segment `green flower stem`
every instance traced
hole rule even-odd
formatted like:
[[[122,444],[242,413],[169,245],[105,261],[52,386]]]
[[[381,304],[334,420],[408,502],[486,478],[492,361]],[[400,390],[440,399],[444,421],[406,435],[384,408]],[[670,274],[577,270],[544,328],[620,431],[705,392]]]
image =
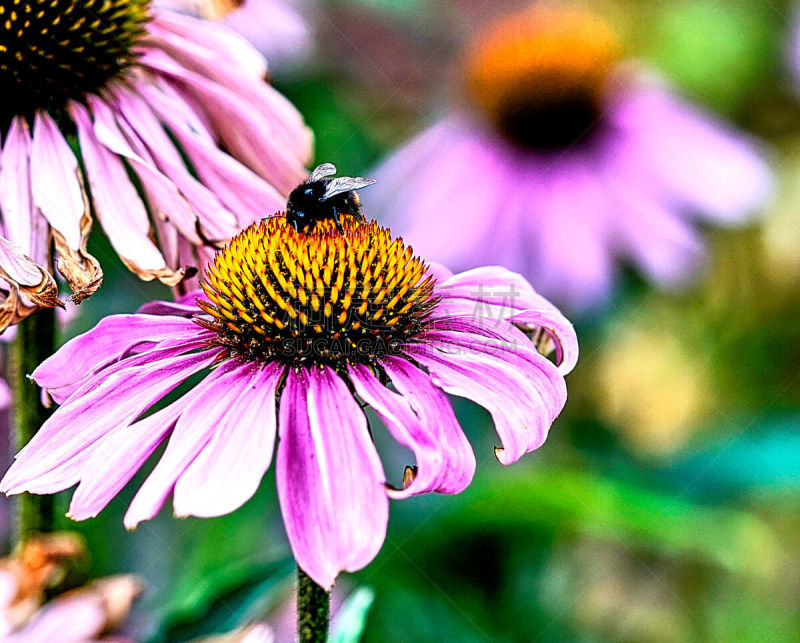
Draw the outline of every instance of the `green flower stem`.
[[[17,325],[15,338],[12,345],[10,382],[13,392],[12,416],[13,420],[12,445],[15,453],[31,440],[51,412],[43,406],[39,387],[28,376],[38,365],[53,353],[55,348],[56,319],[54,309],[43,309],[33,314]],[[52,495],[34,495],[26,493],[18,496],[18,511],[16,520],[17,540],[22,541],[32,534],[48,532],[54,530],[54,501]]]
[[[303,570],[298,567],[297,609],[298,638],[300,643],[324,643],[328,637],[330,593],[313,581]]]

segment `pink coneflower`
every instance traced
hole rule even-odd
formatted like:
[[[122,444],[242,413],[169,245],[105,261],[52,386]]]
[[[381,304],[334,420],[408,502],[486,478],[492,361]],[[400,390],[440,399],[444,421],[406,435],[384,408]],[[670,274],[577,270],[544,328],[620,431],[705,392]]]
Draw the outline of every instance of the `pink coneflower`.
[[[57,286],[52,277],[50,240],[55,241],[55,264],[70,286],[78,302],[98,288],[103,275],[97,260],[85,251],[94,212],[123,262],[140,277],[176,285],[185,275],[185,267],[203,265],[217,247],[251,222],[282,207],[288,190],[303,178],[310,153],[310,135],[294,108],[264,81],[266,61],[246,41],[222,25],[152,7],[148,0],[0,0],[0,83],[4,97],[0,115],[2,154],[0,161],[0,209],[3,215],[0,242],[0,278],[7,283],[5,301],[0,307],[0,330],[28,314],[35,307],[57,304]],[[78,156],[69,142],[75,140]]]
[[[478,33],[465,59],[464,78],[468,106],[457,108],[394,154],[377,170],[379,203],[393,227],[425,254],[459,269],[496,261],[525,275],[543,293],[578,309],[596,305],[611,292],[619,260],[632,262],[661,286],[682,284],[700,264],[704,251],[694,221],[729,224],[742,223],[756,211],[770,192],[770,174],[757,146],[684,101],[653,76],[620,61],[616,36],[604,22],[582,10],[539,5],[507,16]]]
[[[172,491],[177,516],[215,516],[234,511],[253,495],[270,464],[277,435],[277,490],[288,538],[299,566],[318,584],[329,589],[340,570],[357,570],[373,560],[385,537],[389,500],[427,492],[456,493],[468,486],[477,463],[445,393],[470,398],[490,411],[502,443],[495,455],[506,465],[541,445],[566,399],[565,377],[577,360],[577,341],[570,323],[520,276],[495,266],[457,274],[426,264],[388,230],[343,214],[339,220],[325,219],[299,233],[280,215],[248,227],[218,254],[203,276],[203,289],[174,303],[149,303],[136,314],[107,317],[88,333],[71,340],[32,374],[60,406],[18,457],[1,484],[6,492],[54,493],[80,482],[69,509],[73,519],[91,518],[104,508],[163,441],[170,437],[164,454],[131,503],[124,520],[129,528],[155,516]],[[414,453],[417,466],[406,468],[401,487],[388,486],[361,404],[371,406],[394,438]],[[176,387],[202,373],[202,381],[159,410],[143,416]],[[552,362],[536,348],[553,352]]]

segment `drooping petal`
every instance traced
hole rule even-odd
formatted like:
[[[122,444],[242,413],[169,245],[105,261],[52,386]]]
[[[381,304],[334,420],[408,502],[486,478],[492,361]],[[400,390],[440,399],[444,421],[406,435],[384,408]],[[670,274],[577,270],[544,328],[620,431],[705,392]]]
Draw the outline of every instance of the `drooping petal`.
[[[487,240],[492,238],[497,218],[497,206],[508,197],[503,178],[506,166],[469,121],[458,117],[448,117],[434,125],[394,153],[386,163],[369,175],[378,181],[371,194],[370,205],[395,232],[413,246],[416,252],[456,268],[470,267],[484,263]],[[398,198],[398,194],[414,194],[413,200]],[[454,242],[452,235],[458,229],[458,241]]]
[[[466,314],[482,322],[513,321],[529,330],[542,329],[552,340],[555,346],[557,362],[562,373],[566,374],[574,368],[578,357],[578,343],[574,327],[555,306],[536,292],[525,278],[500,266],[478,268],[460,273],[436,284],[435,293],[443,298],[436,312],[436,317],[444,317],[448,314]]]
[[[128,177],[127,171],[119,156],[107,149],[96,137],[93,124],[86,107],[73,101],[69,107],[76,126],[83,159],[90,186],[95,211],[111,244],[127,267],[144,280],[159,279],[168,285],[174,285],[182,279],[184,272],[169,270],[161,253],[152,240],[150,223],[144,203]]]
[[[585,310],[602,305],[612,292],[616,269],[613,260],[610,223],[620,214],[612,209],[616,206],[598,174],[594,152],[581,151],[546,163],[538,159],[524,164],[521,169],[518,193],[508,198],[518,202],[518,214],[514,217],[517,234],[513,229],[499,232],[500,238],[519,238],[525,247],[521,250],[528,258],[523,274],[530,275],[538,290],[576,310]],[[495,253],[496,262],[504,264],[502,248]]]
[[[38,111],[35,116],[31,154],[31,177],[34,202],[50,223],[62,236],[70,249],[79,249],[82,240],[81,223],[88,210],[82,189],[77,160],[54,120],[46,112]]]
[[[141,363],[134,358],[134,366],[125,367],[125,362],[118,368],[102,374],[101,383],[87,382],[81,390],[63,405],[47,420],[34,437],[17,455],[14,463],[0,483],[0,488],[7,493],[16,493],[34,489],[39,493],[50,493],[65,488],[78,481],[80,473],[75,467],[75,460],[83,457],[89,447],[115,427],[129,425],[142,413],[190,376],[214,363],[218,356],[219,348],[180,356],[171,355],[163,359]],[[58,475],[56,486],[49,480],[44,486],[39,486],[39,478],[43,478],[60,467],[71,469],[69,478]]]
[[[163,74],[189,89],[206,110],[207,114],[223,144],[236,158],[262,177],[269,177],[270,181],[281,193],[288,193],[306,178],[307,171],[291,146],[274,145],[273,137],[281,132],[276,131],[271,120],[266,120],[256,107],[228,89],[198,74],[185,69],[161,51],[148,50],[141,58],[142,63]]]
[[[238,508],[253,496],[271,462],[276,435],[276,389],[284,368],[274,363],[263,366],[251,365],[242,368],[236,383],[227,394],[229,401],[223,417],[217,424],[212,437],[178,479],[174,489],[174,506],[176,515],[209,517],[227,514]]]
[[[160,13],[151,25],[150,32],[157,40],[159,49],[164,51],[184,68],[223,87],[259,112],[265,125],[269,128],[274,145],[284,148],[304,164],[310,162],[311,150],[311,136],[299,112],[288,100],[267,83],[263,82],[265,67],[263,58],[240,36],[221,25],[203,21],[199,31],[194,23],[202,21],[173,14]],[[229,48],[226,54],[238,57],[238,62],[220,60],[219,49],[222,41]]]
[[[91,455],[85,462],[80,475],[80,483],[72,498],[68,516],[75,520],[83,520],[96,516],[125,486],[172,430],[178,418],[187,406],[188,400],[186,395],[161,410],[128,426],[115,428],[93,446]]]
[[[0,236],[0,276],[21,292],[34,304],[47,307],[59,305],[57,285],[51,275],[45,269],[23,253],[19,247]],[[15,310],[16,317],[20,318],[26,314]]]
[[[407,484],[402,490],[388,489],[389,497],[400,498],[428,492],[457,493],[465,489],[473,477],[476,463],[472,450],[458,424],[447,397],[432,385],[426,373],[412,366],[407,366],[402,359],[388,358],[385,361],[386,371],[400,393],[395,393],[382,384],[367,366],[355,364],[349,368],[351,381],[359,397],[376,411],[396,440],[413,451],[416,459],[416,469],[413,477],[404,479]]]
[[[17,116],[13,118],[6,135],[0,160],[0,208],[3,214],[3,225],[6,238],[21,248],[22,252],[39,264],[44,265],[48,259],[48,243],[49,235],[47,223],[38,210],[34,207],[31,189],[30,150],[32,141],[27,122],[24,118]]]
[[[388,499],[385,492],[385,480],[379,458],[368,431],[365,416],[345,384],[330,368],[289,368],[281,396],[279,416],[279,440],[276,462],[277,489],[287,535],[298,565],[316,582],[328,590],[341,570],[355,571],[367,565],[378,552],[384,540],[388,518]]]
[[[197,217],[191,206],[171,180],[159,170],[144,144],[123,118],[117,118],[111,108],[103,101],[88,97],[87,101],[94,117],[95,135],[108,149],[130,163],[141,182],[157,224],[162,221],[170,221],[179,229],[181,233],[194,243],[203,242],[197,234]],[[118,97],[118,102],[124,100]]]
[[[243,74],[254,80],[263,80],[267,72],[267,62],[262,55],[240,36],[228,28],[219,24],[170,11],[155,11],[147,30],[159,48],[164,48],[172,54],[182,53],[181,62],[194,70],[209,73],[222,80],[229,73]]]
[[[161,123],[145,100],[137,92],[120,89],[114,93],[118,99],[118,107],[131,129],[145,145],[160,171],[170,179],[191,206],[199,221],[206,238],[210,240],[227,240],[237,232],[236,217],[222,205],[217,195],[191,175],[179,154],[174,143],[168,136]],[[143,83],[136,86],[141,90],[146,90],[148,86]]]
[[[630,216],[616,219],[612,240],[616,251],[635,262],[650,278],[664,286],[679,286],[695,273],[705,258],[705,251],[699,237],[689,221],[677,215],[651,187],[645,187],[633,174],[640,171],[641,162],[633,157],[613,164],[606,181],[621,211],[629,212]]]
[[[31,149],[31,183],[34,203],[51,225],[57,252],[57,268],[69,284],[73,292],[72,299],[77,303],[94,293],[102,282],[102,271],[96,259],[87,253],[86,245],[91,226],[91,218],[83,190],[77,160],[52,117],[40,110],[36,112]]]
[[[224,20],[225,24],[243,36],[266,57],[272,67],[278,69],[295,68],[309,59],[314,49],[310,24],[313,21],[308,14],[315,7],[306,5],[301,8],[283,0],[260,0],[256,2],[247,2],[228,14]]]
[[[236,424],[247,411],[240,406],[233,409],[233,404],[251,384],[251,365],[231,360],[222,364],[193,389],[185,395],[187,405],[179,417],[165,452],[134,498],[124,518],[124,524],[129,529],[137,526],[139,522],[150,519],[156,515],[180,477],[221,427],[228,422]],[[232,477],[239,473],[229,472]]]
[[[411,346],[406,349],[410,355],[429,370],[432,382],[448,393],[470,399],[490,411],[503,447],[495,452],[501,463],[510,465],[526,453],[539,447],[544,441],[552,423],[566,402],[566,386],[561,375],[553,364],[537,353],[529,350],[515,354],[514,347],[495,347],[499,354],[490,354],[480,342],[473,344],[467,339],[456,338],[456,334],[438,333],[445,341],[445,353],[432,346]]]
[[[175,114],[175,110],[167,103],[167,99],[161,91],[147,91],[151,106],[178,139],[201,179],[238,218],[238,227],[243,228],[259,219],[285,209],[286,197],[280,193],[270,184],[226,153],[219,149],[213,140],[202,135]]]

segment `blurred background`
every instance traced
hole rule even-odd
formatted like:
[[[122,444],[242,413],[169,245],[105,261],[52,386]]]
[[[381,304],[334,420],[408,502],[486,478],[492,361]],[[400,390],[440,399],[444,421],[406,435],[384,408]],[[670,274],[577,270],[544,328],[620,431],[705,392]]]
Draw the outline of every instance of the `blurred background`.
[[[388,539],[379,557],[359,574],[339,578],[342,595],[361,585],[375,592],[348,616],[367,641],[791,641],[800,638],[800,208],[800,70],[793,69],[795,4],[784,0],[634,0],[594,4],[620,32],[627,53],[659,71],[687,98],[764,141],[776,178],[776,197],[755,222],[737,229],[704,230],[711,257],[707,270],[682,292],[660,293],[629,269],[608,304],[576,318],[582,357],[568,380],[569,400],[543,448],[506,469],[492,455],[497,439],[487,413],[461,400],[455,405],[477,454],[478,470],[473,485],[457,497],[429,496],[392,503]],[[333,161],[345,175],[365,174],[397,146],[432,123],[453,99],[462,43],[489,16],[520,4],[474,0],[345,0],[325,2],[271,1],[292,18],[265,44],[274,83],[297,105],[316,134],[316,162]],[[64,518],[62,526],[84,532],[92,551],[91,575],[134,571],[149,587],[134,613],[133,627],[142,641],[178,641],[230,629],[257,614],[284,621],[294,578],[270,472],[256,497],[236,513],[214,520],[174,519],[168,510],[130,534],[123,529],[122,516],[144,473],[97,518],[77,525]],[[107,313],[132,311],[149,298],[170,298],[167,289],[131,278],[96,230],[91,251],[107,269],[104,287],[83,305],[63,338],[85,331]],[[388,476],[399,473],[410,457],[389,443],[379,443]],[[366,190],[362,196],[367,216],[377,218]],[[66,511],[68,496],[57,499]]]

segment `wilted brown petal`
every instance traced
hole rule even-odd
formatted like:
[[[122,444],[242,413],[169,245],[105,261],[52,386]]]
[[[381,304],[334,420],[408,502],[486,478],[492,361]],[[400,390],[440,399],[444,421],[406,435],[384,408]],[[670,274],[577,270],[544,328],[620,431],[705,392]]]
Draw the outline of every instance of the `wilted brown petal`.
[[[59,272],[67,281],[73,293],[70,297],[71,301],[77,304],[93,294],[102,284],[103,272],[98,261],[87,252],[87,243],[92,223],[87,204],[87,211],[81,219],[81,240],[78,248],[74,249],[70,247],[65,238],[56,228],[52,229],[57,254],[56,265]]]

